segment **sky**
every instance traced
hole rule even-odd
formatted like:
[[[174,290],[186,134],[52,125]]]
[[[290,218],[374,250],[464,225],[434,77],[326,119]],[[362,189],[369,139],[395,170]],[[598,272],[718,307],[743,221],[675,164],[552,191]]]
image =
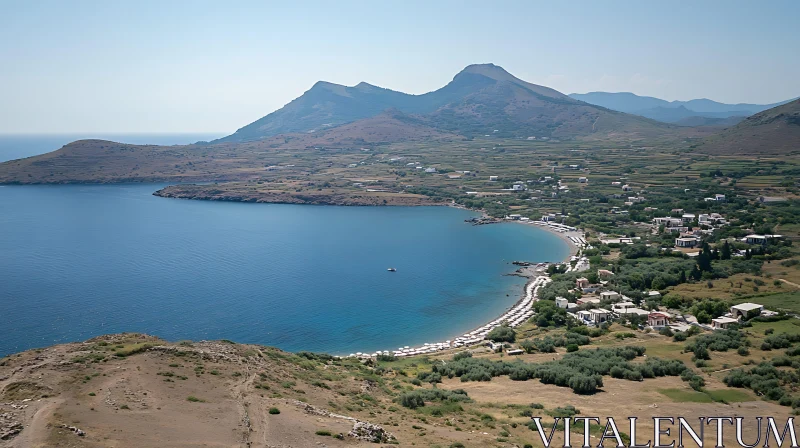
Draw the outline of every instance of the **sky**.
[[[468,64],[493,62],[520,78],[570,94],[595,91],[628,92],[671,100],[707,98],[723,102],[772,103],[800,96],[800,33],[797,28],[800,1],[599,1],[388,1],[164,1],[0,0],[0,133],[144,133],[189,132],[229,133],[287,104],[321,79],[350,86],[362,81],[415,95],[440,88]]]

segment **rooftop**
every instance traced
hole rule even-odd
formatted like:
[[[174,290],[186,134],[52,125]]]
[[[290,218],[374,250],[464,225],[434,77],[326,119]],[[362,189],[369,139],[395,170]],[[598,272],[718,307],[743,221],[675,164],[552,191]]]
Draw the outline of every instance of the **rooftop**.
[[[735,323],[740,322],[736,319],[735,319],[727,317],[720,317],[718,318],[712,319],[712,322],[716,322],[721,324],[730,323]]]
[[[763,308],[763,305],[752,303],[744,303],[732,306],[732,308],[739,309],[737,310],[749,311],[757,309]]]

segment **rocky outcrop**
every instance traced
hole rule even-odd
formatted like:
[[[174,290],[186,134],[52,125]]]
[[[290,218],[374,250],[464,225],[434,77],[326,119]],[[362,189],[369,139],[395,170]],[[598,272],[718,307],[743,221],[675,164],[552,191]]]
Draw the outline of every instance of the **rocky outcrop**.
[[[396,439],[392,434],[384,430],[384,428],[379,425],[361,421],[357,421],[354,425],[352,430],[347,435],[356,439],[376,443],[390,443],[395,441]]]
[[[23,430],[23,426],[16,418],[14,414],[8,413],[0,413],[0,440],[8,440],[14,437],[18,434]]]

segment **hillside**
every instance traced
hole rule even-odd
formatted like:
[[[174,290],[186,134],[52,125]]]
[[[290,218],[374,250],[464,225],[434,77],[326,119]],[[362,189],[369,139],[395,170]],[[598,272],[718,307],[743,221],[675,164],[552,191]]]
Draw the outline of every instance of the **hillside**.
[[[584,94],[569,94],[571,98],[617,111],[638,115],[668,123],[677,123],[683,120],[682,125],[693,120],[698,121],[695,117],[714,119],[719,119],[748,116],[786,103],[792,100],[770,104],[750,104],[746,103],[726,104],[707,99],[696,99],[685,101],[668,101],[653,97],[641,96],[628,92],[611,93],[607,92],[592,92]]]
[[[163,146],[126,144],[100,140],[80,140],[43,155],[0,163],[0,184],[56,183],[161,182],[195,182],[245,180],[263,175],[263,167],[270,164],[268,151],[299,150],[310,148],[355,148],[393,143],[422,141],[433,142],[452,142],[464,140],[462,136],[433,128],[423,121],[393,109],[370,118],[361,120],[313,134],[285,134],[247,143],[230,143]]]
[[[789,103],[752,115],[734,126],[726,129],[719,134],[708,137],[698,148],[702,152],[717,154],[734,155],[758,155],[762,154],[779,155],[800,154],[800,100],[796,100]]]
[[[240,129],[236,133],[215,142],[237,142],[258,140],[285,133],[312,133],[375,116],[387,109],[395,109],[406,114],[412,114],[445,131],[474,136],[492,133],[496,130],[504,137],[521,137],[536,136],[572,138],[610,132],[643,135],[667,132],[668,128],[660,124],[634,116],[624,115],[575,100],[553,89],[520,80],[495,64],[477,64],[468,66],[454,77],[452,81],[440,89],[421,95],[411,95],[362,83],[349,87],[326,82],[319,82],[301,96],[280,109]],[[612,129],[599,128],[594,125],[597,120],[615,124]],[[606,119],[607,115],[618,115],[612,119]]]

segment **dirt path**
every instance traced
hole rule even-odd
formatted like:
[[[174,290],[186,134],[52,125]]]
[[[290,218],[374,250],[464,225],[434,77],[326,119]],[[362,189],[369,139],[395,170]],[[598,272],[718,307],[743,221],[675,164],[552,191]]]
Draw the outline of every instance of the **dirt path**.
[[[793,286],[799,289],[800,289],[800,284],[795,283],[784,279],[778,279],[781,281],[785,283]]]
[[[18,437],[14,438],[10,447],[17,448],[33,448],[46,446],[47,436],[48,435],[47,426],[54,412],[64,400],[59,398],[57,399],[50,399],[36,411],[30,421],[26,423],[24,428]]]

